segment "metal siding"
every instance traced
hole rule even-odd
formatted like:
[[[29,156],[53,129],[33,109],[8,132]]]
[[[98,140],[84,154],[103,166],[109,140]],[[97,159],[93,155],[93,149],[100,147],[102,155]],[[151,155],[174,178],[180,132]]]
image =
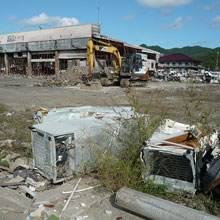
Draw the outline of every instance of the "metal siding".
[[[29,51],[44,51],[55,50],[55,41],[43,41],[41,42],[29,42],[27,45]]]
[[[72,49],[71,40],[72,39],[63,39],[61,40],[57,40],[56,43],[56,49],[59,50],[68,50]]]
[[[73,48],[78,49],[87,48],[87,46],[88,38],[82,38],[78,39],[72,39],[71,42]]]
[[[34,42],[22,43],[12,44],[0,45],[0,53],[9,52],[9,53],[16,52],[23,52],[32,51],[30,52],[39,51],[44,51],[65,50],[82,49],[86,49],[88,38],[78,38],[76,39],[66,39],[58,40],[42,41]],[[80,58],[81,58],[80,54],[79,57]],[[84,57],[85,56],[81,57],[84,58]]]
[[[83,25],[77,25],[62,27],[47,29],[36,30],[23,32],[13,33],[4,34],[0,35],[0,44],[7,44],[16,43],[27,42],[40,41],[57,40],[61,39],[78,38],[87,38],[92,37],[92,32],[96,33],[98,32],[99,34],[100,30],[99,27],[95,24],[87,24]]]
[[[86,50],[82,51],[77,51],[78,50],[74,51],[60,51],[59,54],[59,59],[86,59]]]

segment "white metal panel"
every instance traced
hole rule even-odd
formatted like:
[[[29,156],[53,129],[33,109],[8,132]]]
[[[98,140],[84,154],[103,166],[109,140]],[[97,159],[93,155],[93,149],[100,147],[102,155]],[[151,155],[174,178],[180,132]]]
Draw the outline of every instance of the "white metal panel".
[[[77,25],[47,29],[33,30],[34,31],[18,32],[14,33],[2,34],[0,36],[0,44],[9,44],[25,42],[41,41],[54,40],[62,39],[75,38],[88,38],[92,36],[94,30],[96,33],[100,31],[100,28],[95,24],[84,24],[82,25]],[[97,28],[93,28],[94,25]]]
[[[60,51],[59,54],[59,59],[86,59],[86,50],[84,51]]]

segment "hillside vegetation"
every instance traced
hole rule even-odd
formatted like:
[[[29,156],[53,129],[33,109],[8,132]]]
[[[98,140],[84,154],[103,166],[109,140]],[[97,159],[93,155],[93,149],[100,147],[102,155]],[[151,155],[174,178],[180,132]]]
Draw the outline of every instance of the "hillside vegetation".
[[[148,46],[145,44],[141,44],[140,46],[154,50],[166,55],[174,53],[182,53],[189,56],[199,59],[204,67],[211,70],[215,70],[216,66],[217,52],[218,50],[220,52],[220,47],[213,49],[205,47],[195,46],[191,47],[189,46],[181,48],[179,48],[165,49],[159,46]],[[219,55],[219,70],[220,68],[220,54]]]

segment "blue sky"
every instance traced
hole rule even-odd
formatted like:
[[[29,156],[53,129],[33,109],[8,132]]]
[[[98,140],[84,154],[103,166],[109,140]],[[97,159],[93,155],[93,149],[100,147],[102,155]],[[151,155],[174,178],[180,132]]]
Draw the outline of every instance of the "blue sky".
[[[5,33],[37,29],[41,26],[44,28],[75,24],[98,23],[97,8],[100,7],[101,33],[137,45],[144,43],[148,45],[159,45],[166,48],[189,46],[193,46],[197,45],[214,48],[220,46],[220,0],[108,0],[38,0],[37,1],[23,0],[1,1],[0,28],[0,33]]]

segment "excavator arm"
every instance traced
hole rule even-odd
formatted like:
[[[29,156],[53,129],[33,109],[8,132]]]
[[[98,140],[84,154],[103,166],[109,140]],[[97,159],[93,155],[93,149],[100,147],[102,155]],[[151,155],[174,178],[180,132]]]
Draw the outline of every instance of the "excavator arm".
[[[120,54],[117,48],[108,43],[100,41],[97,41],[97,44],[94,44],[94,41],[91,37],[88,41],[87,46],[87,65],[89,68],[89,72],[90,76],[93,72],[93,71],[95,56],[95,51],[99,51],[111,54],[113,55],[114,63],[114,71],[118,73],[121,69],[122,61]]]

